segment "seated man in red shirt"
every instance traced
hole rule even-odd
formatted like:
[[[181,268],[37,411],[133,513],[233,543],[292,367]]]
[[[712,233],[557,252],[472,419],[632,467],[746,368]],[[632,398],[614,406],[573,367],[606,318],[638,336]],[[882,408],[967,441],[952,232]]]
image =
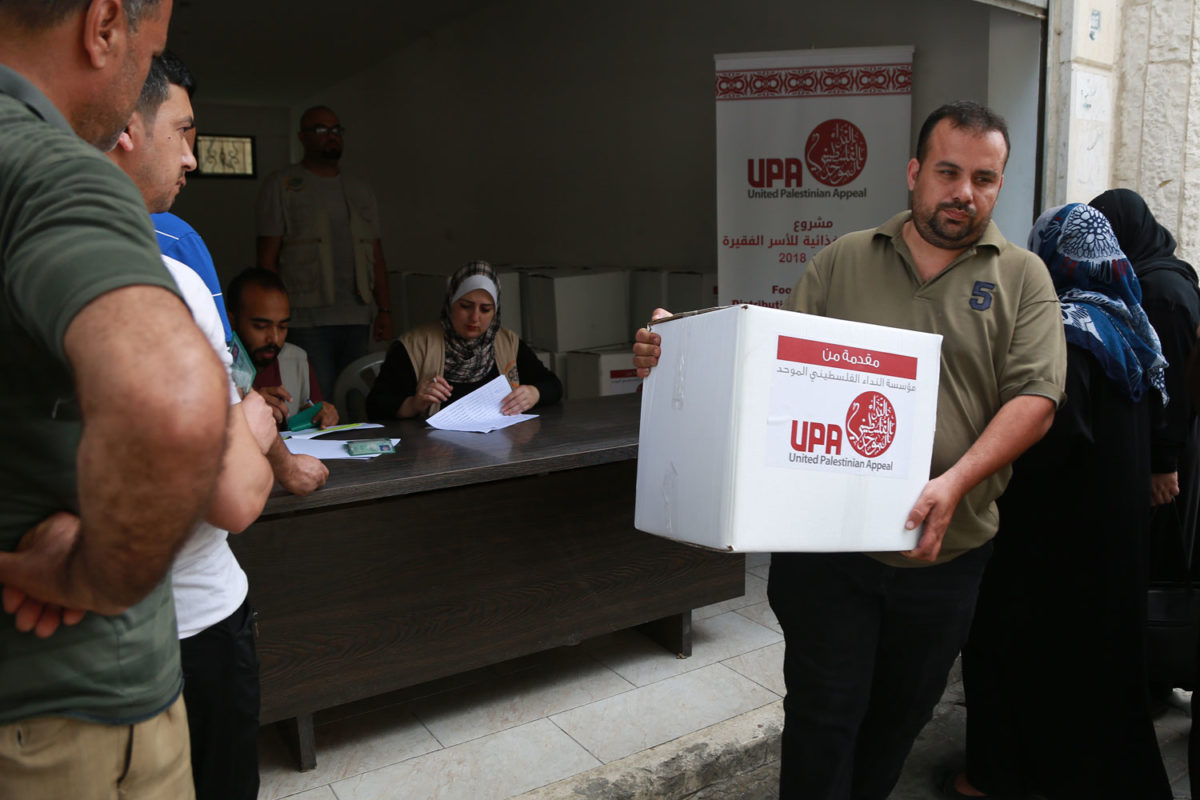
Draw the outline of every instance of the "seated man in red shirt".
[[[226,289],[225,298],[232,325],[257,369],[253,386],[268,401],[279,425],[286,425],[287,418],[323,400],[318,382],[304,350],[286,342],[291,311],[286,288],[276,273],[260,268],[248,268],[234,278]],[[332,402],[324,402],[314,418],[313,423],[322,428],[338,424],[338,412]]]

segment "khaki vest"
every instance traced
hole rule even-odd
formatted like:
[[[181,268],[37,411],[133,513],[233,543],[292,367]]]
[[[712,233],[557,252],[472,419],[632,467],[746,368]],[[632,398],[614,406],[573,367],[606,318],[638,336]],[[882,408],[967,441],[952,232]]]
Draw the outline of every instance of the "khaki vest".
[[[407,351],[413,366],[417,381],[443,373],[445,364],[445,343],[444,332],[440,323],[427,323],[405,333],[399,339]],[[497,332],[493,345],[495,359],[499,373],[505,376],[513,388],[520,384],[516,361],[519,342],[518,334],[502,326]],[[434,403],[427,412],[427,416],[440,411],[440,403]]]
[[[308,308],[332,305],[335,297],[335,284],[331,222],[314,195],[303,191],[304,182],[310,174],[301,164],[293,164],[281,172],[274,188],[280,193],[280,206],[283,210],[285,227],[279,258],[280,273],[287,287],[291,306],[295,308]],[[363,210],[370,206],[370,189],[365,183],[343,174],[342,186],[350,218],[350,229],[354,258],[356,287],[363,302],[369,305],[373,304],[374,274],[374,247],[380,232],[364,217]]]

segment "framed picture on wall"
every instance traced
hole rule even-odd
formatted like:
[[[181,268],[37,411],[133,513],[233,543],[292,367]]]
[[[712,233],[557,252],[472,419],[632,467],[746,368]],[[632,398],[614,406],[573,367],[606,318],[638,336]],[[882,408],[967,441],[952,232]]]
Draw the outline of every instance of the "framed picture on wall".
[[[255,178],[256,174],[254,137],[245,135],[203,134],[197,133],[195,145],[195,155],[197,162],[197,168],[193,175],[199,177],[244,178]]]

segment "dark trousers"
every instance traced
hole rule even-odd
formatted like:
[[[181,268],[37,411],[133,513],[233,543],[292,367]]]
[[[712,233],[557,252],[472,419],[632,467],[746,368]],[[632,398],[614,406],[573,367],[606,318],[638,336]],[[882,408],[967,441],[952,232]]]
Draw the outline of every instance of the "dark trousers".
[[[293,344],[305,350],[310,364],[315,372],[323,398],[331,403],[335,401],[334,393],[336,381],[343,369],[353,361],[369,352],[371,327],[366,325],[333,325],[304,328],[290,328],[287,339]],[[302,403],[309,398],[300,398]]]
[[[192,767],[197,800],[256,800],[259,786],[257,741],[260,698],[259,687],[259,668],[253,632],[253,612],[247,599],[231,616],[193,636],[180,640],[185,700],[190,734]]]
[[[885,800],[896,783],[914,741],[943,692],[950,669],[969,630],[980,579],[991,550],[990,543],[939,566],[892,568],[862,554],[773,554],[768,589],[770,604],[785,634],[785,723],[782,738],[780,794],[781,800]]]

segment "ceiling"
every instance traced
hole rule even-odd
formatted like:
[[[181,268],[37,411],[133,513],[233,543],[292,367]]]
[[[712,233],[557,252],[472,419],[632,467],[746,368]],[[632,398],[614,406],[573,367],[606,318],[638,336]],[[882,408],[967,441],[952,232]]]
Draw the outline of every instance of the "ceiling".
[[[296,105],[315,93],[381,61],[399,49],[452,20],[467,15],[494,0],[433,0],[425,3],[408,0],[343,0],[339,2],[306,0],[175,0],[168,46],[180,56],[196,76],[202,102],[282,106]]]

